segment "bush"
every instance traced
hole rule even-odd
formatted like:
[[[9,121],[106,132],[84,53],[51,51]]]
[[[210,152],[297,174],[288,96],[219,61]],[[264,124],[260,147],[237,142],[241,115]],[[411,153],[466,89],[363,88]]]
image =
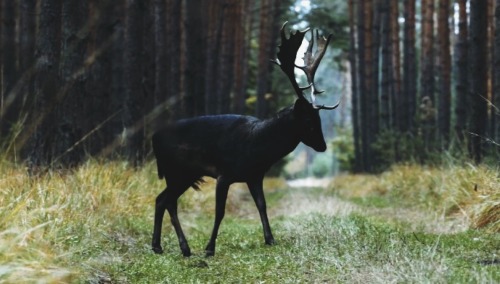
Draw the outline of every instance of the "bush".
[[[333,162],[333,156],[331,152],[326,152],[328,153],[323,153],[319,155],[316,155],[311,165],[310,164],[311,169],[311,173],[316,177],[321,178],[319,177],[324,177],[331,174],[332,170]]]
[[[354,140],[352,134],[352,129],[348,128],[338,128],[336,137],[331,142],[333,154],[336,159],[338,163],[339,171],[353,171],[354,169],[355,152],[354,145]]]

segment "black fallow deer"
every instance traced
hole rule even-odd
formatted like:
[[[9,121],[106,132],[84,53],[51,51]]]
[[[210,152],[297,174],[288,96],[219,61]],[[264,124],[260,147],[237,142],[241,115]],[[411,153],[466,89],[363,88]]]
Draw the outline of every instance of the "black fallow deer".
[[[225,214],[225,206],[229,187],[233,182],[246,182],[258,209],[263,227],[265,243],[271,246],[275,242],[270,227],[266,211],[266,205],[263,189],[263,179],[265,174],[272,165],[295,149],[300,141],[319,152],[325,152],[326,146],[322,131],[319,110],[323,109],[330,110],[335,109],[339,104],[328,106],[315,104],[315,95],[321,93],[315,88],[314,75],[332,36],[320,37],[316,31],[317,48],[313,55],[314,31],[307,50],[304,55],[305,66],[296,66],[295,61],[297,52],[308,29],[291,33],[288,39],[285,34],[286,22],[281,29],[281,44],[275,62],[289,78],[298,97],[293,105],[278,112],[274,117],[264,120],[249,116],[237,115],[223,115],[205,116],[181,120],[170,125],[155,133],[152,140],[154,153],[156,158],[159,178],[166,178],[167,187],[156,199],[152,248],[155,253],[162,253],[161,238],[162,223],[165,211],[169,212],[172,224],[176,232],[183,256],[191,256],[191,251],[180,224],[177,212],[177,199],[190,187],[197,189],[204,176],[216,178],[216,207],[214,227],[205,251],[207,256],[213,256],[215,252],[216,240],[220,224]],[[310,85],[302,89],[296,81],[294,71],[296,67],[304,71]],[[308,102],[302,92],[310,88],[312,103]]]

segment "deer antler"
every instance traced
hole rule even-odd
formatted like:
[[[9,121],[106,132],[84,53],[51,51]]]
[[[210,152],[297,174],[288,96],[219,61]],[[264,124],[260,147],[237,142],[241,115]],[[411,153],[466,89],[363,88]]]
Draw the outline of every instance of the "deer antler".
[[[270,60],[278,65],[287,76],[289,79],[296,93],[299,98],[304,98],[302,91],[310,87],[311,86],[303,87],[299,87],[296,81],[294,72],[296,55],[302,43],[303,39],[305,35],[309,30],[309,28],[303,31],[297,31],[294,33],[290,32],[290,36],[287,40],[284,30],[288,22],[285,22],[282,27],[280,31],[281,37],[281,43],[279,46],[279,50],[277,54],[277,60]]]
[[[316,30],[316,50],[313,56],[313,52],[314,42],[315,42],[314,31],[311,31],[312,35],[307,50],[304,54],[304,58],[305,66],[296,66],[302,70],[303,70],[311,87],[310,95],[313,106],[318,109],[334,109],[338,107],[339,103],[333,106],[316,105],[315,102],[316,98],[315,95],[325,92],[323,91],[317,90],[314,80],[315,74],[320,63],[326,51],[328,45],[332,37],[332,33],[326,38],[323,36],[319,36],[318,30]]]
[[[288,77],[296,93],[299,98],[304,98],[303,91],[310,88],[312,93],[310,93],[313,107],[317,109],[325,109],[329,110],[337,108],[340,102],[332,106],[318,105],[315,104],[315,95],[324,92],[316,89],[314,79],[315,73],[325,53],[332,36],[331,34],[326,38],[322,36],[320,38],[318,31],[316,31],[316,43],[317,41],[316,51],[313,56],[313,48],[315,40],[313,31],[307,50],[304,54],[305,66],[296,66],[295,63],[296,55],[306,33],[310,30],[309,28],[303,31],[297,31],[294,33],[290,32],[290,39],[286,38],[284,30],[288,22],[285,22],[281,29],[281,43],[279,52],[277,54],[278,60],[271,60],[278,65]],[[309,85],[305,87],[299,87],[295,79],[294,68],[296,67],[301,69],[306,75]]]

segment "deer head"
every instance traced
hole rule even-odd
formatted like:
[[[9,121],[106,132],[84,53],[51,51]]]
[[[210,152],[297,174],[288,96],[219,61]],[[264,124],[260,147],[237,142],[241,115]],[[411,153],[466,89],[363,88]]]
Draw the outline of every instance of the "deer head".
[[[271,61],[277,64],[289,79],[293,87],[298,98],[295,103],[294,108],[294,113],[299,121],[301,141],[317,151],[322,152],[326,150],[326,146],[321,128],[321,121],[319,115],[319,109],[332,110],[339,106],[339,102],[332,106],[318,105],[315,103],[316,99],[315,95],[324,92],[318,90],[314,80],[316,71],[325,53],[332,36],[331,33],[327,38],[320,36],[317,30],[315,39],[313,30],[312,35],[307,50],[304,54],[304,66],[296,66],[295,61],[298,51],[303,41],[305,35],[310,29],[302,31],[291,32],[288,39],[285,34],[285,28],[288,22],[285,22],[281,29],[281,42],[277,55],[277,59]],[[304,87],[300,87],[297,82],[295,76],[295,68],[298,68],[305,73],[309,85]],[[308,102],[303,93],[306,90],[310,90],[311,102]],[[317,44],[315,52],[314,49],[315,40]]]

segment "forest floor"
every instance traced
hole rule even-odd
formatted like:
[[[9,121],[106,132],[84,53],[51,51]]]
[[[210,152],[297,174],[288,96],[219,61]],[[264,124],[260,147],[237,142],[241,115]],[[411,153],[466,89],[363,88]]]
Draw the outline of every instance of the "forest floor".
[[[297,183],[287,184],[283,179],[266,179],[265,184],[270,221],[277,244],[273,246],[265,246],[258,212],[246,187],[239,184],[232,186],[228,199],[226,214],[220,229],[215,256],[207,259],[203,251],[212,229],[214,210],[214,180],[209,180],[200,191],[189,190],[179,201],[180,219],[193,253],[191,258],[182,257],[175,234],[166,216],[162,239],[165,254],[155,255],[150,248],[155,196],[164,188],[163,182],[157,179],[154,164],[135,170],[123,162],[102,162],[92,161],[71,172],[50,172],[37,178],[28,178],[21,168],[0,163],[0,283],[312,283],[500,283],[500,178],[498,169],[484,166],[463,165],[444,168],[430,168],[412,165],[397,166],[379,175],[345,175],[317,183],[312,187]]]

